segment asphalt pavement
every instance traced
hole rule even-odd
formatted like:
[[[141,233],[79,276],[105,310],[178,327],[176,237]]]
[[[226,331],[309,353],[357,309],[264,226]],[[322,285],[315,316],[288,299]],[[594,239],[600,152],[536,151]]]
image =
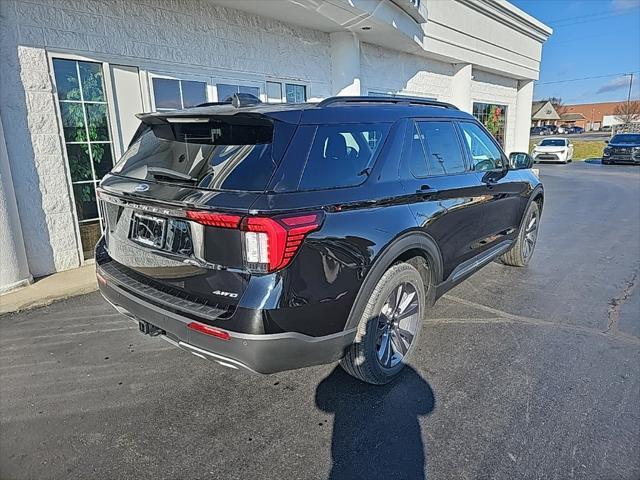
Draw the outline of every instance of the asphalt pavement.
[[[333,364],[265,377],[229,370],[175,348],[160,339],[139,335],[136,325],[115,313],[95,292],[35,310],[0,317],[0,479],[391,479],[640,479],[640,300],[640,168],[577,163],[539,166],[547,192],[538,244],[531,266],[520,269],[493,263],[440,299],[422,330],[418,348],[401,378],[381,388],[354,381]]]

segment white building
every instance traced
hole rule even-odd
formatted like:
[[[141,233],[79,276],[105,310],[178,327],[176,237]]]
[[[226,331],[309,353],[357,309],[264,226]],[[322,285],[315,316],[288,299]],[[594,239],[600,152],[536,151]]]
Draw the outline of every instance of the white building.
[[[542,46],[552,30],[504,0],[32,0],[26,1],[0,0],[0,183],[0,292],[21,285],[36,277],[75,267],[91,260],[92,248],[100,231],[100,214],[95,202],[95,184],[123,151],[138,125],[134,113],[193,105],[241,91],[257,94],[265,101],[315,101],[331,95],[401,94],[428,97],[450,102],[486,121],[488,115],[500,118],[503,126],[495,133],[508,151],[527,150],[534,79],[538,78]]]

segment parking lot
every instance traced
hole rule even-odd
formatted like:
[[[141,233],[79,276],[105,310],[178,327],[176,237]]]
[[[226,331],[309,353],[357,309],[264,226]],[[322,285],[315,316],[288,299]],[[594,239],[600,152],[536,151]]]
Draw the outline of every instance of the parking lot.
[[[115,313],[96,293],[60,302],[45,308],[0,318],[1,441],[0,446],[0,478],[325,479],[516,479],[640,479],[640,290],[637,286],[640,266],[640,168],[629,166],[602,166],[596,162],[540,166],[546,198],[537,250],[529,268],[519,269],[493,263],[441,298],[423,327],[419,346],[400,380],[380,388],[357,382],[333,364],[265,377],[229,370],[181,351],[161,340],[139,335],[136,325]]]

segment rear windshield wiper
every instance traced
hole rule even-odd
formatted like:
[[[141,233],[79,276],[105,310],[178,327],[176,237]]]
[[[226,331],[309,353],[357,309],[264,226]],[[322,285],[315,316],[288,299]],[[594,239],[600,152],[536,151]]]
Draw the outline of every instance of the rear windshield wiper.
[[[169,169],[161,167],[148,167],[147,169],[148,173],[156,179],[166,181],[174,181],[192,183],[197,183],[198,179],[186,174]]]

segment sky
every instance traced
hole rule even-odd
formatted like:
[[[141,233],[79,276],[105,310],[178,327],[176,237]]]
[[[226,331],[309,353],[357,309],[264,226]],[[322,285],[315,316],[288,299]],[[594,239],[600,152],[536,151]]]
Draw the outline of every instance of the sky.
[[[632,99],[640,99],[640,0],[509,0],[516,6],[551,27],[555,31],[543,47],[540,77],[534,88],[534,99],[538,100],[553,97],[560,97],[564,104],[627,100],[629,85],[629,76],[619,75],[623,73],[634,73],[632,92]]]

